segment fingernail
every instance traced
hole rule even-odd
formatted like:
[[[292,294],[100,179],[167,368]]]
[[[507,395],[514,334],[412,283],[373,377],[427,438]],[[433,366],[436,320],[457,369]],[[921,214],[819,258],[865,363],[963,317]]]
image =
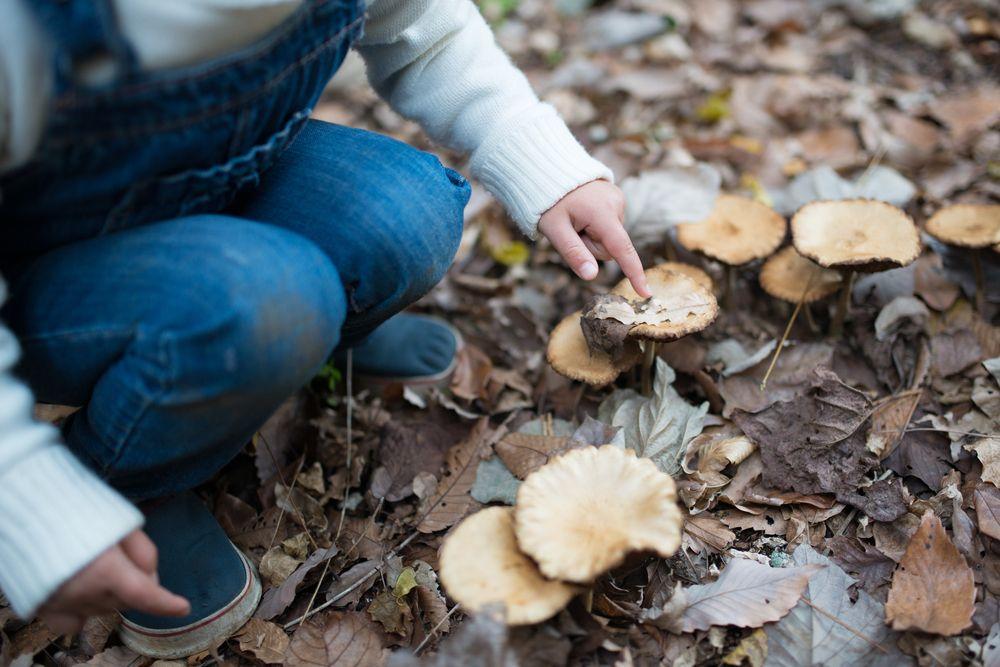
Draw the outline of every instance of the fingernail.
[[[590,280],[596,277],[598,273],[598,266],[593,262],[585,262],[580,268],[580,276],[586,280]]]

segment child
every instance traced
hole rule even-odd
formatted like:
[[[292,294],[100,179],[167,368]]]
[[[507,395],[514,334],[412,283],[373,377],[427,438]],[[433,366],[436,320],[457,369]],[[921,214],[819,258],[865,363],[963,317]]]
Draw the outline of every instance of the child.
[[[58,632],[75,632],[89,616],[127,608],[121,632],[126,644],[150,656],[169,657],[196,653],[246,622],[261,594],[255,573],[188,489],[207,480],[236,453],[276,407],[315,373],[331,353],[353,347],[357,372],[411,382],[441,380],[453,363],[457,340],[449,327],[432,319],[397,314],[440,280],[458,246],[469,185],[435,158],[384,136],[309,120],[309,112],[351,46],[360,49],[373,86],[401,113],[420,122],[433,139],[471,154],[470,172],[500,200],[526,235],[544,234],[581,279],[595,278],[598,259],[615,258],[641,294],[648,295],[638,257],[622,226],[623,200],[608,169],[588,156],[549,105],[541,104],[501,50],[469,0],[337,0],[8,0],[0,11],[0,266],[10,290],[1,315],[11,330],[0,328],[0,587],[20,616],[37,614]],[[31,421],[32,395],[44,402],[84,406],[64,425],[65,448],[51,428]]]

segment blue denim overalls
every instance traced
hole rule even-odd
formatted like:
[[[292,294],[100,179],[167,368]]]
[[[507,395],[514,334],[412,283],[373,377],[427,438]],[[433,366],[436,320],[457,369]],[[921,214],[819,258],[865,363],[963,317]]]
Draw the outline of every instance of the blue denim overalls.
[[[19,338],[24,353],[18,371],[43,402],[85,406],[64,425],[66,444],[85,462],[127,496],[140,500],[175,493],[205,481],[234,456],[281,402],[313,377],[337,344],[352,345],[428,291],[447,270],[462,235],[462,212],[469,195],[468,183],[433,156],[382,135],[308,119],[308,114],[364,24],[363,0],[305,0],[296,13],[251,47],[199,66],[143,73],[110,14],[110,0],[31,0],[41,22],[56,44],[55,97],[38,153],[29,164],[0,178],[0,269],[12,290],[0,316]],[[74,71],[108,55],[117,67],[116,78],[98,88],[76,82]]]
[[[110,0],[30,0],[30,5],[55,45],[54,92],[45,133],[34,158],[25,166],[0,178],[0,263],[80,239],[154,221],[223,209],[242,189],[255,184],[297,134],[349,48],[363,31],[364,0],[305,0],[296,13],[266,37],[243,50],[203,65],[156,72],[140,72],[134,53],[116,25]],[[111,59],[115,69],[113,79],[99,87],[80,84],[76,72],[99,59]]]

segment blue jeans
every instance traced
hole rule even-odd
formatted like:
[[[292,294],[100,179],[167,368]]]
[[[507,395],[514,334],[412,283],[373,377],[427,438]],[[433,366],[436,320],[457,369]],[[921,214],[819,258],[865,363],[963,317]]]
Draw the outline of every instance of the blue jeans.
[[[470,186],[433,156],[378,134],[310,121],[255,188],[243,194],[223,213],[190,215],[81,240],[43,253],[17,273],[3,317],[19,337],[25,353],[20,371],[42,401],[85,406],[66,424],[66,441],[75,453],[125,494],[139,501],[176,492],[203,482],[240,451],[251,435],[283,400],[311,378],[338,344],[354,342],[428,291],[445,273],[458,246]]]

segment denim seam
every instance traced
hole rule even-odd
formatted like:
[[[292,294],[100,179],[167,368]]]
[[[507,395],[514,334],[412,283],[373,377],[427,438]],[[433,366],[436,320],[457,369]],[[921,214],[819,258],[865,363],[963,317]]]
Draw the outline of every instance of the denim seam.
[[[135,336],[135,332],[134,328],[122,329],[111,329],[103,328],[101,329],[89,329],[69,330],[50,332],[25,336],[19,336],[19,340],[23,345],[38,342],[46,342],[56,338],[74,340],[89,338],[112,338],[120,336],[125,337]]]
[[[184,129],[193,126],[221,113],[244,106],[268,92],[282,82],[298,68],[312,61],[333,43],[342,40],[346,33],[355,29],[363,22],[365,17],[361,16],[347,25],[339,32],[323,41],[315,48],[284,68],[281,72],[267,80],[258,87],[236,98],[230,98],[225,102],[208,108],[195,115],[177,121],[155,123],[122,130],[91,133],[84,137],[76,137],[52,140],[44,148],[60,148],[66,145],[85,145],[107,140],[134,139],[147,134]],[[71,107],[59,110],[64,112],[73,111]]]
[[[175,368],[169,363],[168,344],[169,333],[161,333],[157,342],[157,360],[167,371],[165,380],[161,381],[159,390],[152,395],[142,394],[143,401],[141,405],[135,412],[133,419],[122,437],[118,438],[113,447],[113,455],[103,467],[102,473],[105,479],[109,476],[111,471],[116,467],[124,455],[129,443],[139,424],[154,404],[159,400],[163,398],[176,383]],[[144,336],[141,331],[136,331],[136,342],[143,341]]]

